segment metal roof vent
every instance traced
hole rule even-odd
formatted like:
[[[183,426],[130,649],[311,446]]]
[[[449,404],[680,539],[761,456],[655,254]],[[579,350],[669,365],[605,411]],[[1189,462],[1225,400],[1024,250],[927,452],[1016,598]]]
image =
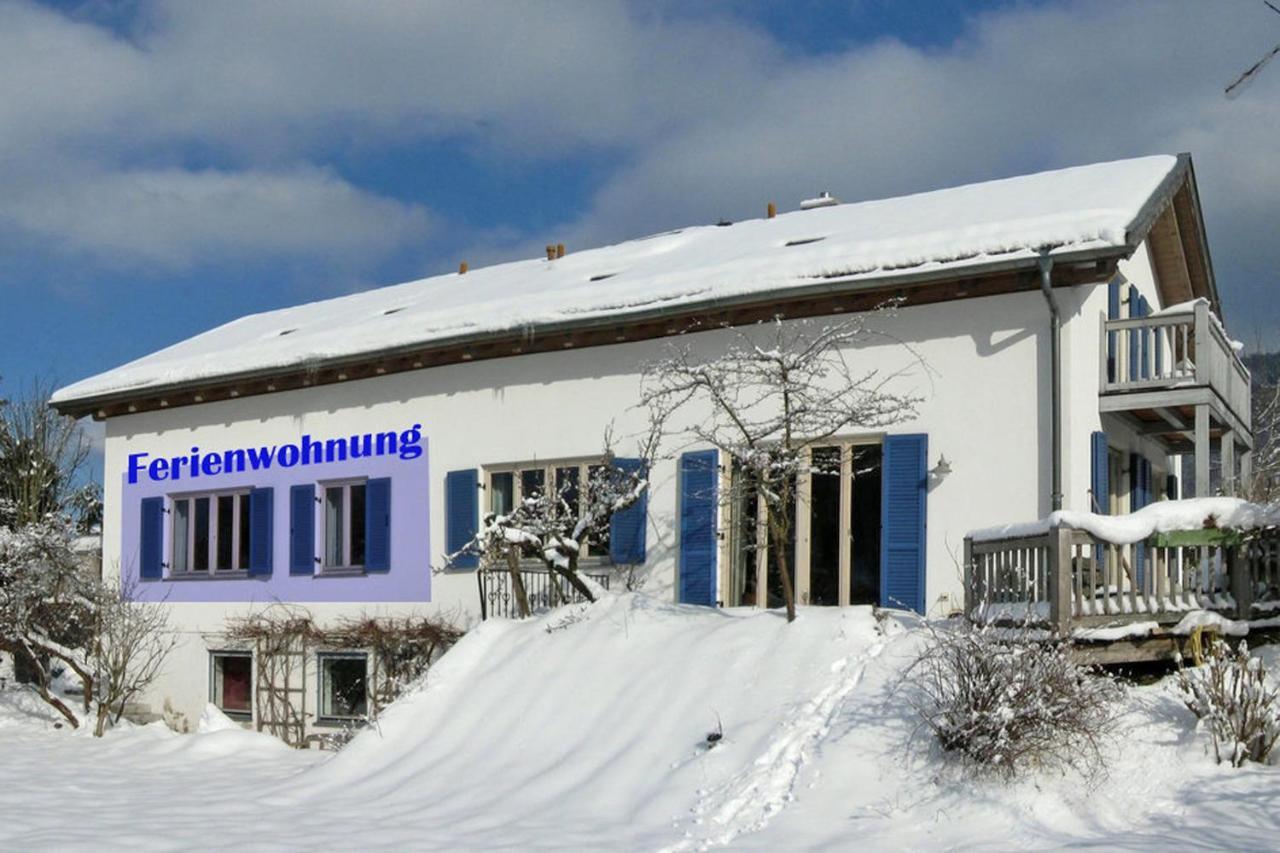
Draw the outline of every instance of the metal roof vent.
[[[802,210],[806,210],[823,207],[835,206],[841,203],[839,199],[833,196],[827,191],[822,191],[816,198],[806,199],[801,201],[799,207]]]

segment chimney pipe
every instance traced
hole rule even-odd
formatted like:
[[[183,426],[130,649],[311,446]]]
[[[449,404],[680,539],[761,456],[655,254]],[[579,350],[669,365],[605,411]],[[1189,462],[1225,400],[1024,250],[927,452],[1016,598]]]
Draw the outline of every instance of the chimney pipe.
[[[556,257],[556,246],[553,244],[547,244],[546,247],[547,260],[554,260]]]
[[[777,211],[776,206],[774,202],[768,202],[767,207],[767,218],[771,219],[775,218]]]
[[[466,261],[462,261],[459,266],[458,274],[461,275],[466,274],[468,270],[468,264]]]
[[[564,243],[558,243],[555,248],[556,250],[556,258],[560,258],[564,257],[566,249]]]

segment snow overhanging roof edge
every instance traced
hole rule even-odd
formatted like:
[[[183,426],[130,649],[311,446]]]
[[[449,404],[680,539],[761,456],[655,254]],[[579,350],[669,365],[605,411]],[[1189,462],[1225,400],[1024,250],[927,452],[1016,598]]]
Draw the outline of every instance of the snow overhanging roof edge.
[[[818,296],[850,294],[856,291],[920,285],[1036,269],[1038,257],[1024,253],[1017,256],[925,269],[906,269],[875,274],[858,273],[833,277],[802,285],[792,285],[733,295],[710,296],[681,303],[677,311],[665,306],[529,324],[527,332],[544,335],[606,328],[778,300],[801,300]],[[72,385],[55,392],[51,405],[63,414],[78,416],[93,414],[105,406],[123,404],[129,401],[234,384],[267,380],[310,368],[330,369],[370,363],[413,353],[475,345],[511,338],[511,328],[470,332],[328,357],[309,364],[271,365],[252,369],[71,396],[58,396]],[[1127,258],[1138,248],[1173,197],[1188,179],[1194,183],[1190,154],[1179,153],[1175,165],[1146,200],[1126,230],[1124,244],[1048,250],[1055,263],[1069,264]]]

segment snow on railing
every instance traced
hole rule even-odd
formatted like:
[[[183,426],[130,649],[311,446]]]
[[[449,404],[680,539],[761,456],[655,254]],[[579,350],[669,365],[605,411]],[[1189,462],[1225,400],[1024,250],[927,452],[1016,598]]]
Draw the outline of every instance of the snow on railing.
[[[1037,522],[976,530],[965,539],[965,610],[972,620],[986,622],[1038,622],[1064,633],[1070,628],[1114,625],[1132,621],[1178,622],[1188,611],[1205,610],[1234,612],[1241,619],[1280,610],[1280,510],[1231,498],[1208,498],[1160,502],[1126,516],[1103,516],[1089,513],[1059,512]]]

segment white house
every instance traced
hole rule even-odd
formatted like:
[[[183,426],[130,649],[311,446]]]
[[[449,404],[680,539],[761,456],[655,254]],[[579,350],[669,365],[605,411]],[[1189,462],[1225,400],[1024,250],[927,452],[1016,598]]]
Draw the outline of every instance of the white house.
[[[63,413],[106,420],[104,571],[135,580],[134,595],[167,604],[185,637],[147,703],[193,719],[208,700],[252,714],[248,663],[218,638],[226,619],[276,600],[304,604],[321,620],[351,614],[441,613],[465,620],[478,618],[481,597],[474,564],[438,570],[476,528],[478,517],[550,482],[584,482],[610,422],[620,437],[642,429],[645,414],[636,409],[642,365],[661,356],[673,335],[709,356],[724,346],[729,326],[867,311],[891,298],[902,301],[896,313],[874,317],[884,335],[848,355],[923,399],[914,418],[881,431],[850,432],[824,451],[843,471],[838,480],[801,483],[795,553],[797,596],[807,606],[877,603],[945,615],[961,604],[960,553],[967,530],[1042,516],[1054,508],[1116,512],[1162,498],[1179,488],[1177,455],[1194,453],[1197,493],[1232,488],[1251,450],[1249,377],[1225,332],[1189,155],[1103,163],[877,201],[819,204],[757,220],[682,228],[617,245],[471,270],[246,317],[57,391],[53,403]],[[724,506],[691,484],[724,467],[714,447],[679,447],[673,458],[655,463],[647,502],[616,519],[611,543],[586,543],[585,563],[604,573],[642,565],[648,590],[703,606],[774,604],[768,561],[749,549],[751,507]],[[335,650],[312,663],[308,704],[319,722],[341,721],[329,691],[362,677],[360,650]],[[1223,468],[1211,483],[1210,445]]]

